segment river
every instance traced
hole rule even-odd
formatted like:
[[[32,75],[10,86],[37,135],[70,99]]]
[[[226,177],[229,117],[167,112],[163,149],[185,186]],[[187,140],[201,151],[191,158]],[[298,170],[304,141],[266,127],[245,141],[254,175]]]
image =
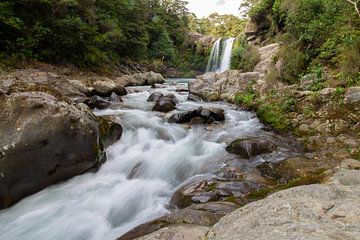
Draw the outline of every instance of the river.
[[[239,110],[236,106],[220,102],[214,103],[187,101],[187,92],[175,92],[176,88],[187,88],[187,79],[169,79],[163,88],[153,89],[149,87],[128,87],[129,94],[123,98],[122,106],[118,108],[96,111],[96,115],[110,115],[120,118],[124,131],[120,141],[111,146],[107,150],[108,159],[96,173],[89,173],[75,177],[63,183],[52,186],[23,200],[12,207],[0,212],[0,240],[40,240],[44,239],[59,240],[85,240],[115,239],[136,226],[140,224],[156,218],[169,212],[169,200],[176,189],[183,183],[194,176],[215,174],[235,157],[225,151],[226,144],[239,137],[256,136],[274,139],[278,138],[275,134],[262,130],[263,126],[252,112]],[[169,115],[151,111],[152,104],[146,101],[152,91],[160,91],[164,93],[174,93],[180,101],[175,112],[195,109],[200,106],[207,107],[217,107],[225,110],[226,122],[207,125],[187,125],[171,124],[166,121]],[[284,142],[275,153],[266,155],[266,161],[277,161],[284,158],[292,149]],[[260,156],[250,162],[248,160],[240,161],[242,169],[250,169],[258,163],[264,161],[264,156]]]

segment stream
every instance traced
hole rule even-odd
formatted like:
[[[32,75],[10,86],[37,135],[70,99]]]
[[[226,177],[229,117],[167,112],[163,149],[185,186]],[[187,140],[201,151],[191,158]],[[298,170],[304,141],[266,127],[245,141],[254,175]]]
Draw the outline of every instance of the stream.
[[[120,118],[124,130],[120,141],[111,146],[107,150],[108,159],[96,173],[89,173],[75,177],[65,182],[47,188],[21,201],[12,207],[0,212],[0,240],[39,240],[43,239],[62,240],[85,240],[115,239],[140,224],[159,217],[170,212],[169,201],[176,189],[190,179],[200,175],[214,175],[230,164],[236,163],[243,170],[251,173],[256,165],[264,161],[279,161],[292,154],[294,150],[291,144],[271,132],[265,131],[254,113],[238,109],[235,105],[219,102],[212,103],[187,101],[187,92],[175,92],[178,88],[187,89],[187,79],[168,79],[162,88],[152,89],[148,87],[128,87],[129,94],[124,96],[121,107],[95,111],[96,116],[110,115]],[[225,151],[225,146],[236,138],[254,136],[273,140],[279,148],[274,153],[258,156],[251,161],[238,159]],[[205,125],[168,124],[167,119],[172,113],[196,109],[200,106],[221,108],[225,110],[226,123],[217,123]],[[146,101],[150,93],[158,90],[165,94],[174,93],[179,100],[176,111],[166,114],[151,111],[153,104]],[[247,178],[251,179],[252,175],[248,173]]]

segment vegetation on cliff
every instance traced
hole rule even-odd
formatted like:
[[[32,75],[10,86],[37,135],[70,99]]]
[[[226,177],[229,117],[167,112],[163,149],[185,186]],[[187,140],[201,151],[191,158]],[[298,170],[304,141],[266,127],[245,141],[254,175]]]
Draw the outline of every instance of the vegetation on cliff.
[[[282,42],[283,46],[279,56],[282,61],[283,69],[277,77],[284,82],[291,84],[299,82],[300,77],[308,73],[315,74],[320,80],[325,78],[334,85],[342,85],[347,86],[358,85],[360,81],[360,18],[354,6],[347,0],[336,1],[330,0],[262,0],[258,1],[248,1],[253,3],[253,7],[250,9],[249,14],[251,21],[257,25],[257,34],[263,37],[261,39],[273,39]]]

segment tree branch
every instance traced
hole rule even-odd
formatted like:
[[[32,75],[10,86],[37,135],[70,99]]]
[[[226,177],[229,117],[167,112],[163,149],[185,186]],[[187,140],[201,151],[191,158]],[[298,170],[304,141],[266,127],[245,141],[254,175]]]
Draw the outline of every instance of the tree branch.
[[[354,5],[354,7],[360,19],[360,12],[358,7],[357,2],[356,2],[352,0],[346,0],[353,5]]]

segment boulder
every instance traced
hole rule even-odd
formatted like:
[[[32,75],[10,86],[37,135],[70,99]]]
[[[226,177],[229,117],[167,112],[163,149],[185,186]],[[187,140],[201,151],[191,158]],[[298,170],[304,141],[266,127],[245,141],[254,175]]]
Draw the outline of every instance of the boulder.
[[[275,193],[262,200],[253,202],[236,210],[219,220],[216,224],[212,226],[206,238],[210,240],[238,240],[240,235],[242,240],[264,239],[273,240],[306,239],[312,240],[323,239],[359,239],[360,225],[360,200],[359,196],[360,188],[360,172],[356,170],[343,170],[334,175],[326,184],[318,184],[296,187]]]
[[[180,123],[178,124],[190,122],[192,118],[196,117],[198,114],[197,110],[193,110],[193,111],[184,112],[180,113],[176,113],[171,116],[168,121],[171,123]]]
[[[22,69],[0,76],[0,92],[4,93],[9,94],[16,92],[20,92],[37,91],[45,92],[56,97],[65,96],[71,98],[84,97],[88,94],[88,90],[81,82],[75,81],[70,81],[62,76],[51,72],[42,71],[37,69]]]
[[[85,100],[84,102],[90,109],[94,109],[96,108],[102,110],[100,109],[105,109],[109,107],[111,104],[110,102],[101,97],[97,96],[93,96],[90,98]]]
[[[247,138],[243,139],[239,139],[234,141],[227,146],[226,149],[229,153],[237,154],[245,158],[251,158],[258,155],[266,153],[270,153],[276,149],[276,146],[270,142],[269,142],[265,140],[253,138]]]
[[[188,100],[198,102],[202,101],[201,97],[198,96],[192,93],[191,92],[188,96]]]
[[[210,113],[211,117],[212,117],[217,121],[224,121],[225,119],[225,117],[224,110],[219,108],[211,108],[209,109],[208,109]],[[203,109],[203,111],[205,110],[207,109]]]
[[[160,92],[154,92],[148,97],[147,102],[156,102],[161,98],[165,96]]]
[[[164,83],[165,80],[162,75],[151,71],[150,72],[140,73],[138,73],[131,76],[135,79],[135,81],[132,85],[140,86],[145,85],[152,85],[156,83]]]
[[[69,83],[76,89],[87,96],[90,96],[91,92],[89,88],[84,84],[81,81],[77,80],[68,80]]]
[[[127,93],[126,89],[123,86],[117,85],[112,81],[95,81],[92,85],[94,89],[92,92],[92,95],[98,95],[102,97],[110,97],[113,92],[120,96],[126,95]]]
[[[157,100],[155,104],[152,109],[153,111],[164,112],[169,112],[176,109],[176,103],[173,98],[165,96]]]
[[[122,76],[115,78],[114,81],[115,84],[120,86],[124,86],[124,87],[133,85],[137,82],[136,81],[134,77],[130,75],[122,75]]]
[[[208,226],[212,225],[222,217],[226,214],[232,212],[237,208],[237,204],[226,202],[210,202],[212,203],[199,204],[195,204],[188,207],[184,209],[178,210],[157,219],[143,224],[131,230],[119,238],[118,240],[128,240],[137,238],[143,236],[144,240],[148,237],[153,235],[152,232],[156,233],[160,232],[156,230],[163,229],[159,231],[161,231],[174,225],[181,224],[193,224],[188,226]]]
[[[223,121],[225,120],[224,109],[214,108],[206,109],[208,108],[199,107],[198,109],[189,111],[188,112],[178,113],[173,114],[169,119],[170,124],[171,123],[187,123],[194,124],[211,123],[215,121]]]
[[[51,184],[56,183],[98,167],[105,160],[103,151],[104,145],[108,145],[121,136],[121,127],[117,124],[111,125],[108,121],[104,121],[99,124],[97,118],[86,108],[81,104],[77,105],[69,102],[60,101],[53,96],[43,92],[16,92],[9,95],[0,95],[0,102],[2,109],[0,113],[0,151],[2,156],[0,167],[1,176],[0,181],[0,208],[8,207],[21,199],[42,189]]]
[[[314,158],[309,159],[302,157],[291,157],[279,162],[265,162],[261,164],[256,167],[258,169],[262,176],[275,180],[280,183],[286,183],[291,180],[297,178],[304,177],[313,176],[320,173],[325,171],[325,170],[334,168],[338,164],[337,161],[331,161],[319,159],[312,159]]]
[[[345,95],[344,101],[346,105],[355,105],[359,106],[360,104],[360,87],[351,87],[346,90]]]

